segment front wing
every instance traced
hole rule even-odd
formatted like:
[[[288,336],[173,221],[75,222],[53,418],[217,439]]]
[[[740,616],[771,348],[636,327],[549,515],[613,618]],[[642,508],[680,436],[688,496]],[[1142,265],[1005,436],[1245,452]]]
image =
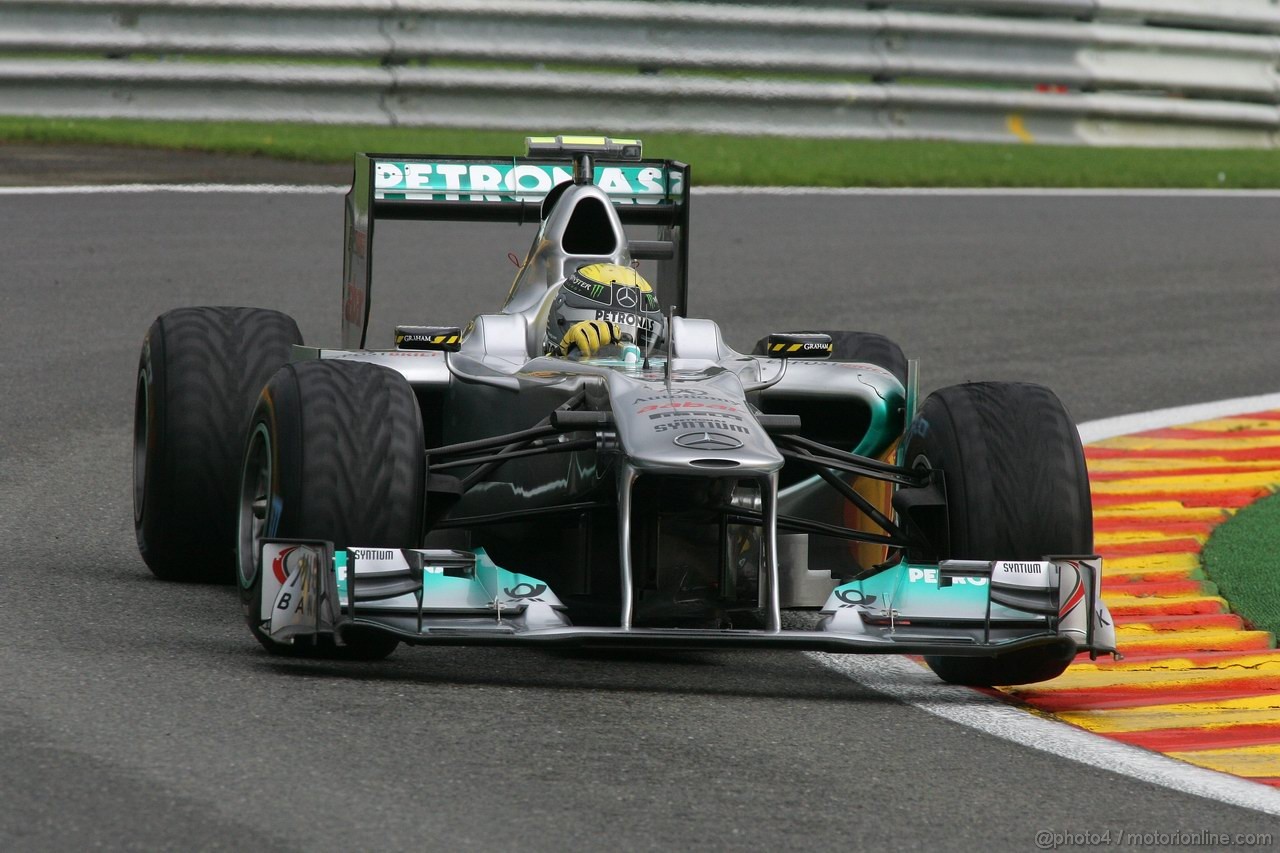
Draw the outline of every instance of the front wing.
[[[343,631],[352,626],[382,630],[413,644],[556,646],[586,648],[643,647],[677,649],[776,648],[837,652],[993,657],[1032,648],[1051,647],[1057,652],[1089,651],[1093,656],[1116,653],[1114,625],[1100,595],[1101,559],[1097,557],[1051,557],[1038,561],[946,561],[933,565],[901,564],[866,581],[850,582],[834,589],[813,630],[766,630],[573,626],[561,601],[543,581],[496,566],[484,551],[356,548],[336,551],[329,541],[265,539],[260,556],[259,615],[264,632],[279,643],[307,642],[324,634],[341,644]]]

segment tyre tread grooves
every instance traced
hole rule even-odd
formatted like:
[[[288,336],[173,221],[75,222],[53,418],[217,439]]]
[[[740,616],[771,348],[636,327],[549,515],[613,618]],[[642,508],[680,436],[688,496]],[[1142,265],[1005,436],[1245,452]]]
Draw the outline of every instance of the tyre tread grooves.
[[[278,367],[288,361],[292,344],[303,342],[295,322],[284,313],[263,309],[228,307],[179,308],[157,317],[147,340],[159,340],[163,363],[142,366],[163,373],[163,396],[153,404],[163,407],[162,434],[156,437],[155,459],[148,453],[148,495],[136,530],[144,560],[159,578],[195,581],[230,581],[234,575],[235,500],[249,418],[259,391]]]
[[[1058,397],[1047,387],[1025,383],[978,382],[939,389],[926,400],[910,433],[906,458],[911,462],[921,457],[944,472],[951,529],[950,551],[941,558],[1039,560],[1049,555],[1093,553],[1092,510],[1087,471],[1077,430]],[[1055,677],[1070,663],[1051,652],[1035,650],[1000,659],[926,656],[926,662],[944,680],[961,684],[984,685],[1030,683]]]

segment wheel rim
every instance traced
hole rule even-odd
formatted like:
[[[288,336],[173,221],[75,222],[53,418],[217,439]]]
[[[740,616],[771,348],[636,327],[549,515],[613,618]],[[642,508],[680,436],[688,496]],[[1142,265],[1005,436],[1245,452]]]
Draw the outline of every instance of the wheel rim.
[[[135,398],[134,442],[133,451],[133,499],[135,523],[141,520],[144,508],[147,467],[147,452],[150,441],[149,406],[149,396],[145,371],[139,373]]]
[[[247,589],[254,581],[256,574],[256,565],[263,539],[267,534],[269,527],[271,500],[272,461],[270,438],[265,424],[258,423],[251,437],[242,474],[238,513],[237,559],[241,584]]]

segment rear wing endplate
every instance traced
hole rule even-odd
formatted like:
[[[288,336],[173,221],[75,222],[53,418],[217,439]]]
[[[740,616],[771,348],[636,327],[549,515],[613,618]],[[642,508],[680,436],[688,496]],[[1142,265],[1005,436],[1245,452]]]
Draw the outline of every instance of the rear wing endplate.
[[[573,180],[573,165],[571,157],[495,157],[375,154],[355,154],[353,182],[345,201],[342,342],[344,349],[364,348],[369,318],[375,223],[381,219],[533,223],[541,220],[543,200],[555,185]],[[690,168],[679,161],[650,159],[625,161],[596,160],[594,183],[609,195],[623,224],[653,225],[658,228],[658,242],[671,245],[671,251],[650,254],[659,258],[657,284],[660,293],[684,316],[687,303]],[[655,244],[643,241],[651,250]]]

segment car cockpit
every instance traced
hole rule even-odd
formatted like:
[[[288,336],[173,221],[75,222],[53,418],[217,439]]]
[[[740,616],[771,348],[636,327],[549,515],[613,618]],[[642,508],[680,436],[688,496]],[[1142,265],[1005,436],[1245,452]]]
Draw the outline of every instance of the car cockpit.
[[[538,230],[498,313],[477,316],[467,327],[431,326],[397,327],[397,348],[473,350],[514,360],[534,358],[546,352],[546,328],[553,303],[566,278],[583,267],[601,264],[635,270],[642,261],[656,261],[652,287],[644,298],[683,316],[687,300],[689,168],[678,161],[643,159],[640,140],[561,136],[526,138],[527,157],[490,158],[360,155],[352,190],[346,198],[343,345],[360,349],[366,345],[374,228],[377,219],[443,219],[522,223],[538,221]],[[631,239],[628,226],[656,226],[655,239]]]

